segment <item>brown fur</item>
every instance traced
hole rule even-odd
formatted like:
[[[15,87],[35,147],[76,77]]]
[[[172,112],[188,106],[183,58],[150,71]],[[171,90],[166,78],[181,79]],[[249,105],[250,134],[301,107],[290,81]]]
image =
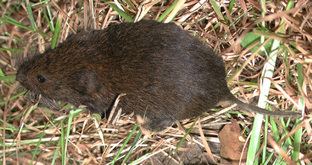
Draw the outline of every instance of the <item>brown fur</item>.
[[[146,127],[151,130],[161,130],[170,125],[175,121],[200,115],[204,112],[218,105],[227,105],[231,103],[236,103],[244,109],[275,115],[297,115],[292,112],[271,112],[240,102],[230,93],[225,79],[226,75],[222,58],[214,54],[209,47],[174,24],[170,23],[166,24],[153,21],[143,21],[136,23],[126,23],[111,25],[107,29],[84,32],[69,36],[67,40],[59,45],[56,49],[49,49],[44,54],[35,56],[18,67],[17,80],[26,88],[49,99],[65,101],[77,105],[84,104],[93,112],[102,113],[108,111],[114,100],[121,93],[126,93],[120,104],[124,111],[129,113],[134,111],[135,113],[146,117],[148,122]]]

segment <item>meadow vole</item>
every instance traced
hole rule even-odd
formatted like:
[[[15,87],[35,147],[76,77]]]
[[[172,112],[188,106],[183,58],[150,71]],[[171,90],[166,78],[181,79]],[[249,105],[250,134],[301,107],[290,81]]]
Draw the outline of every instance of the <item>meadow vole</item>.
[[[122,97],[120,104],[124,112],[134,112],[146,118],[145,127],[150,130],[159,131],[170,125],[175,121],[200,115],[211,108],[221,105],[223,106],[235,103],[244,110],[272,115],[285,116],[294,116],[299,114],[294,112],[271,112],[252,105],[243,103],[233,96],[227,86],[224,65],[222,58],[216,55],[207,45],[172,23],[165,24],[150,20],[133,23],[114,24],[103,30],[94,30],[86,32],[80,32],[69,37],[55,49],[49,49],[44,54],[36,55],[22,63],[18,69],[16,78],[24,87],[37,94],[41,94],[45,99],[58,100],[71,103],[75,105],[85,105],[93,112],[102,113],[107,111],[119,94],[126,92],[126,96]]]

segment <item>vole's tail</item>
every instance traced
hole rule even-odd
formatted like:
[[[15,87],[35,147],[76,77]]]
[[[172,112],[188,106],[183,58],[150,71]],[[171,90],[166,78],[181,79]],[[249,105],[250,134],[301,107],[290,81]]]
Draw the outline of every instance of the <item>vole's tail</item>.
[[[243,110],[251,112],[256,112],[261,114],[265,114],[273,116],[291,117],[299,117],[301,114],[297,112],[293,112],[287,111],[288,112],[282,111],[269,111],[259,107],[249,104],[243,102],[239,100],[234,96],[231,93],[231,95],[225,98],[221,101],[220,101],[218,105],[225,107],[229,106],[233,104],[237,104],[237,106]]]

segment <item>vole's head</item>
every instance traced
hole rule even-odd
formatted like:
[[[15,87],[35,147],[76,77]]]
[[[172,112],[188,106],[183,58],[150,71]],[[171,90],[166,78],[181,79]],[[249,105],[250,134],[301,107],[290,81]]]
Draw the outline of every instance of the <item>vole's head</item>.
[[[73,66],[69,64],[65,65],[67,63],[69,63],[68,59],[60,58],[61,56],[55,54],[60,52],[52,50],[48,50],[46,53],[34,56],[26,60],[19,65],[16,76],[16,80],[23,86],[31,92],[36,94],[40,94],[44,97],[57,100],[68,101],[69,97],[72,96],[74,91],[71,84],[72,75],[71,71]],[[66,57],[68,55],[62,54]]]
[[[47,96],[49,96],[52,91],[52,95],[53,94],[52,90],[55,86],[56,81],[55,76],[51,76],[51,70],[49,66],[50,64],[48,57],[44,55],[36,55],[24,61],[24,62],[19,65],[16,76],[16,80],[21,83],[24,87],[33,92],[37,94],[41,94]]]
[[[88,62],[82,59],[79,53],[74,50],[78,49],[66,49],[62,46],[55,49],[51,49],[47,50],[44,54],[36,55],[27,60],[20,64],[17,71],[16,79],[23,86],[35,94],[41,94],[45,98],[60,101],[68,102],[77,105],[88,101],[92,98],[91,94],[95,94],[101,87],[101,85],[95,72],[90,66]]]

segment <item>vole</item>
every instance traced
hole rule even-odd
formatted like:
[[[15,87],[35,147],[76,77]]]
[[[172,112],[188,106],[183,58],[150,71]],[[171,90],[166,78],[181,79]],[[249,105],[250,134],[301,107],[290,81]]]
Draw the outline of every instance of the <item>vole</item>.
[[[295,116],[299,113],[291,112],[274,112],[241,102],[231,93],[227,85],[225,68],[222,58],[214,53],[211,48],[173,23],[160,23],[149,19],[135,23],[126,23],[114,24],[103,30],[82,31],[70,36],[55,49],[48,49],[45,53],[36,55],[25,61],[18,67],[16,79],[27,89],[37,94],[41,94],[46,99],[68,102],[74,105],[85,105],[91,112],[102,113],[108,111],[114,100],[120,93],[126,93],[120,104],[124,112],[128,113],[132,112],[145,117],[146,121],[144,125],[148,130],[159,131],[171,125],[174,121],[198,116],[214,107],[222,105],[237,104],[241,109],[264,114],[283,116]]]

